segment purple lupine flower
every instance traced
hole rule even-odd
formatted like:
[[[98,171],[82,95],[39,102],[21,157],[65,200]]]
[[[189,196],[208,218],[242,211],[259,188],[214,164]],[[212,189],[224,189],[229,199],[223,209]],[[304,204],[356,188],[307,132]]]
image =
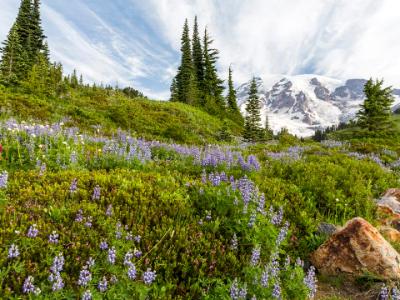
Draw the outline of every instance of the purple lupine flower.
[[[33,238],[37,237],[39,230],[38,232],[37,226],[38,225],[34,224],[33,225],[32,224],[28,230],[27,236],[31,238]]]
[[[114,264],[116,259],[116,251],[115,247],[111,247],[113,248],[109,249],[108,254],[108,261],[110,264]]]
[[[128,232],[126,235],[125,239],[128,240],[133,240],[133,236],[132,232]]]
[[[141,237],[142,236],[138,235],[134,237],[135,242],[140,243],[141,239]]]
[[[277,226],[281,224],[283,220],[283,209],[284,208],[280,207],[278,213],[274,214],[274,215],[271,219],[271,223],[276,226]]]
[[[93,224],[92,225],[93,218],[92,216],[88,216],[86,219],[86,221],[84,225],[86,227],[91,228]]]
[[[253,248],[252,253],[250,264],[253,266],[257,265],[260,259],[261,250],[260,246],[257,246]]]
[[[280,269],[280,267],[278,259],[278,253],[274,253],[273,252],[272,257],[269,267],[269,275],[273,278],[278,278],[279,273]]]
[[[242,287],[239,291],[239,296],[238,294],[239,298],[237,299],[246,299],[247,295],[247,289],[246,285]]]
[[[230,288],[230,296],[232,300],[234,300],[238,299],[239,289],[238,283],[236,277]]]
[[[289,224],[287,221],[284,226],[281,228],[278,236],[276,240],[276,244],[278,248],[279,246],[285,239],[288,233],[289,225]]]
[[[92,199],[93,200],[99,200],[101,195],[101,190],[99,185],[96,185],[93,192]]]
[[[52,288],[53,291],[57,291],[62,289],[64,287],[64,283],[62,278],[59,272],[55,272],[57,273],[51,273],[49,277],[49,281],[53,283]]]
[[[274,285],[273,291],[272,292],[272,296],[274,299],[281,300],[282,298],[281,292],[281,288],[279,282],[276,282]]]
[[[75,220],[77,222],[82,222],[84,218],[83,216],[83,212],[82,209],[79,209],[76,215]]]
[[[250,219],[248,225],[249,228],[253,228],[256,222],[256,212],[253,212],[250,217]]]
[[[90,290],[86,290],[82,295],[82,300],[92,300],[92,295]]]
[[[7,171],[3,171],[0,175],[0,189],[5,189],[7,187],[8,179],[8,173]]]
[[[118,280],[117,276],[113,274],[110,279],[110,283],[112,284],[116,284],[118,281]]]
[[[22,288],[23,292],[23,293],[27,294],[36,292],[35,291],[35,287],[33,283],[34,282],[34,278],[32,276],[28,276],[25,280]]]
[[[103,250],[107,250],[108,249],[108,245],[106,241],[102,241],[100,244],[100,249]]]
[[[106,212],[106,216],[111,217],[113,213],[113,208],[111,203],[107,208]]]
[[[70,188],[69,190],[71,194],[75,193],[77,190],[77,182],[78,182],[77,178],[74,178],[72,182],[71,183]]]
[[[262,213],[260,214],[264,215],[266,214],[265,209],[265,197],[264,193],[262,193],[259,198],[257,210],[257,212]]]
[[[236,250],[238,249],[238,241],[236,233],[234,233],[234,234],[231,241],[231,249],[235,251]]]
[[[133,255],[131,251],[130,250],[125,254],[124,259],[124,265],[128,266],[132,264],[131,260],[133,259]]]
[[[94,268],[95,262],[95,261],[92,257],[88,257],[90,258],[86,261],[86,265],[90,270],[93,266]]]
[[[268,288],[269,278],[269,272],[268,268],[265,268],[263,272],[262,273],[260,282],[262,287],[266,288],[267,286]]]
[[[134,251],[134,255],[136,258],[140,258],[142,255],[142,251],[135,249]]]
[[[108,284],[107,278],[104,276],[102,280],[98,283],[98,290],[101,292],[105,292],[107,290]]]
[[[78,285],[81,286],[87,286],[88,284],[92,279],[92,275],[90,271],[89,272],[88,267],[89,266],[85,265],[80,272],[78,281]]]
[[[64,257],[62,253],[61,253],[55,257],[53,261],[53,264],[50,269],[53,273],[61,272],[63,269],[64,264],[65,262]]]
[[[202,183],[205,184],[207,183],[207,174],[204,168],[201,175]]]
[[[76,164],[77,162],[77,155],[75,151],[72,151],[70,155],[70,163],[72,164]]]
[[[148,268],[146,272],[143,273],[142,278],[144,282],[146,285],[150,285],[155,280],[157,275],[156,276],[156,271],[150,271],[152,270]]]
[[[386,285],[383,285],[380,291],[379,296],[379,300],[389,300],[389,290]]]
[[[121,239],[122,235],[122,230],[121,232],[122,225],[119,221],[116,226],[116,239]]]
[[[304,262],[298,257],[296,260],[295,265],[296,263],[296,266],[303,268],[304,266]]]
[[[47,168],[45,163],[42,163],[40,167],[39,176],[43,176],[46,171]]]
[[[307,287],[309,292],[308,294],[308,298],[310,299],[314,299],[317,289],[317,281],[315,273],[315,267],[313,266],[311,266],[308,271],[306,276],[303,281],[304,281],[305,286]]]
[[[131,263],[127,272],[128,278],[132,280],[135,280],[136,279],[136,275],[137,273],[135,265],[132,263]]]
[[[289,268],[291,261],[290,257],[288,254],[285,259],[284,268],[287,270]]]
[[[17,258],[20,254],[20,253],[18,248],[19,247],[14,244],[12,244],[9,249],[8,252],[8,258],[12,259],[13,258]]]
[[[395,287],[393,287],[391,293],[391,299],[394,300],[400,300],[400,295],[399,290]]]
[[[260,163],[258,161],[257,157],[254,155],[250,155],[248,156],[248,160],[247,164],[251,167],[249,168],[252,168],[257,171],[260,170]]]
[[[53,231],[49,236],[49,240],[48,238],[49,243],[57,244],[59,241],[59,234],[55,231]]]

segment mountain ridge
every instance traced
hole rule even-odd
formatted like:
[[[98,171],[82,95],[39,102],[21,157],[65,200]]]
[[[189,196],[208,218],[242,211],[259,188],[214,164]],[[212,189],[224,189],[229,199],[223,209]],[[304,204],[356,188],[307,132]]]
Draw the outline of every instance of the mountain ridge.
[[[312,136],[317,129],[322,129],[333,125],[337,125],[342,122],[347,122],[354,118],[365,98],[363,89],[367,79],[354,78],[343,80],[312,74],[302,74],[304,75],[284,76],[278,81],[267,88],[260,76],[255,78],[260,96],[262,121],[264,125],[267,114],[272,131],[276,133],[285,127],[291,133],[301,137],[305,137]],[[240,85],[237,89],[238,104],[241,112],[245,114],[245,111],[250,82]],[[393,110],[400,108],[400,89],[394,89],[393,94],[395,98],[393,105]]]

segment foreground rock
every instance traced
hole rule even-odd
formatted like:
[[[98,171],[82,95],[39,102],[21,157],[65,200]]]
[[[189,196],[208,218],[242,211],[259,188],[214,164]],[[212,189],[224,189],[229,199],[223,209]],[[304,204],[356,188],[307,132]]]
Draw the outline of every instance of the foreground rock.
[[[378,207],[383,207],[390,208],[393,212],[394,213],[400,213],[400,189],[393,188],[388,190],[385,193],[377,202]]]
[[[389,226],[380,226],[382,227],[378,227],[379,232],[386,238],[389,242],[398,243],[400,242],[400,232],[396,229]]]
[[[321,246],[311,255],[311,261],[320,273],[327,275],[337,275],[341,273],[346,273],[350,275],[361,275],[366,272],[370,272],[382,278],[400,280],[400,256],[396,251],[371,224],[361,218],[356,218],[351,220],[341,229],[336,232]]]

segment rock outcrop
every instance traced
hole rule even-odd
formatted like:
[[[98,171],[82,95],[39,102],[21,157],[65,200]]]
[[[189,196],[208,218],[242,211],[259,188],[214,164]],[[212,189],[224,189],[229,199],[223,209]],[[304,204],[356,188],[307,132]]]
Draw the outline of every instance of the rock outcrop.
[[[366,272],[370,272],[382,278],[400,280],[400,256],[396,251],[383,237],[378,230],[362,218],[354,218],[347,223],[343,228],[337,231],[321,246],[312,254],[311,261],[320,273],[327,275],[337,275],[341,273],[346,273],[350,275],[361,275]]]
[[[378,207],[387,207],[391,208],[394,213],[400,213],[400,189],[392,188],[393,189],[388,189],[385,193],[377,202]]]

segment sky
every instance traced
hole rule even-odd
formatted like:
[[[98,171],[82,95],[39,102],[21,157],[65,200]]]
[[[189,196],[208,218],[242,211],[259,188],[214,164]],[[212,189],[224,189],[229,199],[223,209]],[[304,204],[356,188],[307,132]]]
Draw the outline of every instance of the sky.
[[[180,39],[184,21],[187,17],[192,26],[195,14],[203,31],[206,26],[215,41],[214,46],[220,50],[219,70],[221,78],[226,79],[230,64],[234,71],[234,78],[237,85],[246,82],[253,76],[260,76],[268,83],[277,77],[286,75],[315,74],[341,79],[356,78],[384,78],[387,84],[400,88],[400,0],[202,0],[42,0],[42,16],[43,26],[48,39],[52,60],[62,62],[65,72],[70,72],[74,69],[81,73],[86,81],[123,86],[133,86],[154,99],[169,99],[169,87],[180,61]],[[0,0],[0,40],[4,40],[16,16],[20,0]]]

